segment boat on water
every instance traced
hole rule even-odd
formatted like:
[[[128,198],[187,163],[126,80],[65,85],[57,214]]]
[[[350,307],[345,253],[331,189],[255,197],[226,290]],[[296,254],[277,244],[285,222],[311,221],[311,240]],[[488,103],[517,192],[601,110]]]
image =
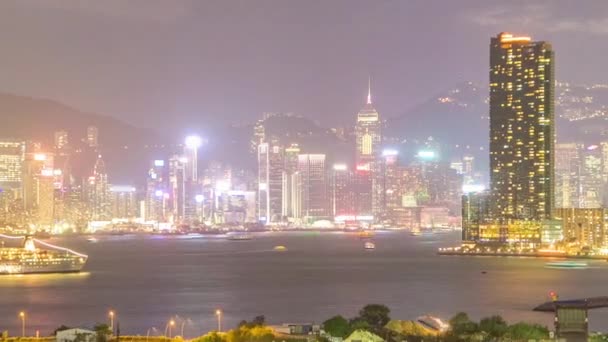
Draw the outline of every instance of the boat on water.
[[[374,235],[375,234],[371,231],[362,231],[357,234],[359,238],[364,239],[368,239],[373,237]]]
[[[369,250],[374,250],[375,248],[375,244],[371,242],[366,242],[364,245],[364,249]]]
[[[275,246],[274,249],[276,251],[287,251],[287,248],[285,246],[279,245],[280,246]]]
[[[251,240],[252,238],[252,236],[248,234],[242,233],[236,233],[234,234],[229,234],[227,237],[228,240],[235,241],[244,241]]]
[[[545,265],[546,268],[563,269],[585,269],[589,266],[586,262],[578,261],[556,261],[554,262],[547,262]]]
[[[87,241],[90,243],[97,243],[99,240],[95,237],[90,237],[86,239],[88,240]]]
[[[88,258],[88,256],[69,249],[57,246],[36,239],[29,236],[15,238],[24,240],[22,247],[4,247],[4,243],[0,249],[0,274],[20,274],[43,273],[62,273],[79,272],[84,266]],[[43,245],[47,249],[38,248],[35,243]],[[0,236],[4,238],[14,238],[16,237]]]

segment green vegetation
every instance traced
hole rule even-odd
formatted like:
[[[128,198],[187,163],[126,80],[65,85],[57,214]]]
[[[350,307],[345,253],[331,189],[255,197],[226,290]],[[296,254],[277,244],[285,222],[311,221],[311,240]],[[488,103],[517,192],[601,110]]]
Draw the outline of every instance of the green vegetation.
[[[479,341],[483,342],[500,341],[517,341],[540,340],[549,338],[549,331],[546,327],[536,324],[532,324],[521,322],[510,325],[500,316],[493,316],[484,318],[478,323],[471,320],[466,313],[459,313],[450,320],[451,329],[443,336],[438,337],[440,341],[454,342],[463,341]]]
[[[378,304],[370,304],[365,306],[359,311],[357,316],[350,319],[337,315],[326,320],[322,325],[323,333],[319,336],[294,336],[278,333],[266,325],[266,320],[263,315],[257,316],[250,321],[241,321],[236,328],[225,332],[212,331],[202,336],[193,339],[192,342],[271,342],[275,341],[296,342],[324,342],[329,341],[332,337],[345,339],[357,330],[357,335],[354,339],[366,334],[376,339],[381,338],[390,342],[466,342],[470,341],[485,342],[510,342],[535,340],[540,341],[549,339],[549,330],[544,326],[522,322],[510,324],[500,316],[496,315],[483,318],[478,322],[473,320],[464,312],[457,313],[449,321],[450,328],[445,331],[438,331],[414,321],[390,320],[390,310],[387,306]],[[120,340],[135,342],[182,342],[181,337],[170,339],[166,337],[124,336]],[[111,342],[116,340],[107,324],[98,324],[92,329],[98,333],[97,342]],[[13,338],[4,337],[0,342],[39,342],[44,340]],[[608,335],[598,335],[591,336],[590,341],[597,342],[608,341]],[[62,326],[55,330],[55,334],[59,331],[69,328]]]

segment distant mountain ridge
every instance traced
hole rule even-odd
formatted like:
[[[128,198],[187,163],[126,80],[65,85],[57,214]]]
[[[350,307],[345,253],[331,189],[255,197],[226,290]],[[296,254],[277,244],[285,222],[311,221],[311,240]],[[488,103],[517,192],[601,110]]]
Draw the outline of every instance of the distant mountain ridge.
[[[47,146],[52,147],[55,131],[67,130],[71,142],[76,143],[75,139],[83,139],[86,135],[86,127],[95,125],[100,131],[99,141],[102,146],[112,148],[139,143],[150,143],[158,140],[159,136],[154,133],[134,126],[108,116],[84,112],[52,100],[27,97],[3,93],[0,93],[0,117],[3,122],[0,126],[0,136],[28,139],[34,139],[41,142]]]
[[[44,151],[52,151],[54,144],[54,132],[61,130],[67,131],[69,143],[74,149],[83,148],[88,126],[96,126],[99,131],[99,143],[100,147],[97,152],[103,155],[111,177],[110,181],[135,183],[144,177],[150,156],[159,153],[148,148],[153,144],[163,144],[164,139],[154,132],[139,128],[112,117],[80,111],[56,101],[9,94],[0,93],[0,138],[11,138],[29,140],[42,143]],[[97,156],[82,155],[73,159],[73,165],[76,172],[82,175],[88,174],[92,168],[92,160]]]

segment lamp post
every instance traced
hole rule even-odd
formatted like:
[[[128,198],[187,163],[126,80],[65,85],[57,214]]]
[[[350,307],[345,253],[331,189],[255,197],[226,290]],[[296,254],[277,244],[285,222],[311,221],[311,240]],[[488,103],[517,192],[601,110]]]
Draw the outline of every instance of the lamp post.
[[[169,338],[172,338],[172,329],[175,325],[175,321],[173,320],[171,320],[169,326],[170,324],[169,329]]]
[[[184,329],[186,322],[186,320],[184,320],[183,322],[182,320],[181,329],[181,335],[180,335],[183,339],[184,337]]]
[[[22,326],[22,337],[25,337],[25,322],[26,316],[24,311],[20,311],[22,312],[19,312],[19,316],[21,320]]]
[[[110,328],[112,331],[113,333],[114,318],[115,314],[113,310],[110,310],[108,314],[110,319]]]
[[[221,332],[221,323],[222,311],[219,309],[218,308],[215,312],[216,317],[217,315],[218,325],[218,332]]]

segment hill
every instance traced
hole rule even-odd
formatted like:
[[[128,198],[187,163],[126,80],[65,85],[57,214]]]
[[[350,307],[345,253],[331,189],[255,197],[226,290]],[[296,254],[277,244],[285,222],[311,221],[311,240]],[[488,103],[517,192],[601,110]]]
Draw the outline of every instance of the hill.
[[[164,140],[157,134],[131,125],[114,118],[98,114],[83,112],[55,101],[0,93],[0,138],[13,138],[40,142],[46,151],[52,150],[55,131],[64,130],[68,132],[70,144],[74,149],[83,149],[87,126],[96,126],[99,130],[99,140],[100,148],[93,155],[93,159],[98,152],[103,155],[111,177],[110,182],[134,182],[144,175],[150,155],[160,154],[151,147],[164,145]],[[91,156],[83,156],[73,162],[77,173],[87,174],[91,167]]]

